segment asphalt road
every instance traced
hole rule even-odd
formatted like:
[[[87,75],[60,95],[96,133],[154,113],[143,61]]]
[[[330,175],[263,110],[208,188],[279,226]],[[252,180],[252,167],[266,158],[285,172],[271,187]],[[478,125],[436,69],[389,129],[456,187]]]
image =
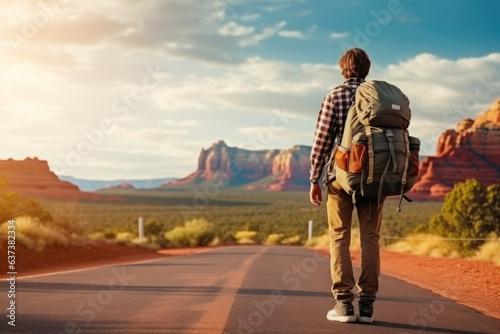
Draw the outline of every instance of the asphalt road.
[[[224,333],[417,333],[500,333],[500,321],[422,289],[385,275],[381,275],[381,289],[375,307],[375,322],[371,325],[354,323],[346,324],[331,322],[326,319],[326,313],[331,306],[330,284],[328,259],[301,247],[240,246],[219,248],[191,256],[173,257],[139,263],[24,279],[16,281],[16,327],[8,326],[6,314],[8,284],[0,281],[2,316],[0,326],[1,333]]]

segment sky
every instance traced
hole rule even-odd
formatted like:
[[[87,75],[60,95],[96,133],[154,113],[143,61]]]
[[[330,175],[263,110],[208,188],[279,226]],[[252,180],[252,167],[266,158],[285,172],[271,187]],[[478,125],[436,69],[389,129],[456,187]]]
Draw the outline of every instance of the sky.
[[[422,139],[421,154],[433,156],[440,133],[455,126],[460,119],[475,117],[500,97],[500,5],[498,1],[432,0],[328,0],[105,0],[15,0],[0,4],[0,106],[2,142],[0,159],[35,157],[45,160],[56,174],[96,180],[143,179],[185,176],[195,170],[200,150],[222,139],[227,145],[250,149],[287,149],[295,145],[311,145],[319,108],[326,93],[343,81],[337,64],[341,54],[350,47],[362,47],[370,56],[373,65],[367,80],[384,80],[399,86],[409,98],[413,114],[409,133]]]

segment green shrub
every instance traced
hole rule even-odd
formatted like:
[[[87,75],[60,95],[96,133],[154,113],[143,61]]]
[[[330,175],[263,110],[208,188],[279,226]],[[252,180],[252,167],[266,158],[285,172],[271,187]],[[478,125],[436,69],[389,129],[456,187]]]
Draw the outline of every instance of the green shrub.
[[[20,216],[28,216],[39,219],[44,222],[52,221],[53,219],[51,213],[44,208],[39,201],[31,199],[26,199],[22,197],[15,191],[10,191],[5,189],[8,183],[4,177],[0,177],[0,224]]]
[[[269,245],[277,245],[281,244],[281,240],[284,238],[283,234],[273,233],[268,235],[264,243],[264,244]]]
[[[108,231],[105,231],[103,235],[104,239],[111,240],[116,239],[116,233],[112,231],[106,230]]]
[[[162,231],[163,233],[164,228],[163,224],[159,223],[156,219],[153,219],[146,222],[144,230],[145,235],[156,236],[158,236]]]
[[[453,238],[462,239],[454,241],[454,243],[462,255],[472,255],[484,241],[477,238],[486,238],[492,233],[500,234],[500,185],[494,185],[486,188],[475,179],[472,179],[456,184],[452,191],[446,195],[441,211],[431,219],[429,231],[448,238]]]
[[[52,246],[63,247],[67,246],[70,242],[71,237],[67,232],[62,230],[58,227],[41,223],[37,218],[33,218],[29,216],[22,216],[15,219],[16,235],[16,240],[28,249],[36,251],[42,251],[47,246]],[[8,235],[8,223],[0,224],[0,234]]]
[[[257,239],[258,233],[257,231],[252,231],[245,230],[241,231],[238,231],[234,233],[234,237],[239,244],[255,244]]]
[[[293,236],[292,236],[282,239],[281,242],[282,245],[301,245],[302,243],[302,239],[299,235],[295,235]]]
[[[204,246],[208,244],[213,240],[215,236],[214,229],[213,225],[208,222],[202,218],[194,219],[187,222],[182,226],[178,226],[171,230],[166,232],[164,236],[170,246],[174,246],[179,247],[188,246],[192,247],[199,246]]]

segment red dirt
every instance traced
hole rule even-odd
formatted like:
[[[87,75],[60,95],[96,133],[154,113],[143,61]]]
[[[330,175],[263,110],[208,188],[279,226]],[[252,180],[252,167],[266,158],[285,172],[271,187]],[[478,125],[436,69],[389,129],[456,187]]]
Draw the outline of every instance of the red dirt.
[[[440,295],[477,310],[489,316],[500,319],[500,304],[496,301],[500,300],[500,267],[491,262],[465,259],[437,258],[398,253],[381,250],[381,272],[429,290]],[[360,265],[360,251],[351,251],[352,264]],[[322,254],[329,255],[329,249],[319,249]]]
[[[457,302],[475,309],[487,315],[500,319],[500,284],[500,267],[491,262],[477,260],[428,257],[382,251],[382,272],[427,289]]]
[[[495,301],[500,300],[500,267],[490,262],[460,259],[436,258],[396,253],[382,250],[382,272],[427,289],[457,302],[473,308],[487,315],[500,319],[500,304]],[[18,277],[61,271],[139,261],[169,256],[188,255],[195,253],[207,251],[209,247],[176,249],[165,249],[157,252],[141,248],[132,248],[104,242],[97,242],[83,246],[69,246],[65,248],[53,247],[47,247],[41,252],[30,251],[20,245],[16,245],[16,269]],[[1,257],[0,278],[6,278],[7,264],[5,242],[0,247]],[[353,263],[359,265],[360,256],[359,252],[352,252]],[[328,255],[328,249],[318,249],[322,253]]]

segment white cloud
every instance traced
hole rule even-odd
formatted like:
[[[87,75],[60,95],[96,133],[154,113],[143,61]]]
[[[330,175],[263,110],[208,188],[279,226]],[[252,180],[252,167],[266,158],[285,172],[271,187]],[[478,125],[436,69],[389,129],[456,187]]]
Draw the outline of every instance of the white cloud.
[[[387,80],[401,88],[410,99],[413,117],[410,129],[412,134],[420,138],[423,143],[423,154],[433,154],[438,137],[445,129],[454,128],[458,121],[465,118],[474,118],[481,112],[486,110],[494,100],[500,96],[500,53],[494,53],[481,57],[464,58],[453,60],[442,58],[431,54],[423,53],[405,61],[387,66],[387,68],[376,70],[370,78]]]
[[[270,12],[274,12],[282,10],[291,6],[290,4],[281,4],[283,5],[278,5],[263,7],[264,10]]]
[[[348,32],[333,32],[335,33],[331,33],[330,36],[331,39],[342,39],[347,37],[351,34]]]
[[[307,37],[301,32],[299,31],[295,31],[283,30],[279,32],[279,36],[287,38],[304,39]]]
[[[190,127],[197,126],[201,124],[199,121],[194,119],[190,120],[174,120],[169,118],[167,119],[162,120],[160,124],[163,126],[185,127]]]
[[[269,38],[275,35],[283,28],[286,26],[286,22],[282,21],[271,27],[268,27],[263,30],[260,34],[256,34],[247,38],[240,40],[239,45],[242,46],[246,46],[257,45],[264,40]]]
[[[250,21],[254,21],[262,17],[258,14],[245,14],[240,17],[241,20],[246,22]]]
[[[234,22],[229,22],[223,26],[218,29],[219,34],[223,36],[244,36],[253,33],[255,29],[254,27],[248,27],[240,25]]]

